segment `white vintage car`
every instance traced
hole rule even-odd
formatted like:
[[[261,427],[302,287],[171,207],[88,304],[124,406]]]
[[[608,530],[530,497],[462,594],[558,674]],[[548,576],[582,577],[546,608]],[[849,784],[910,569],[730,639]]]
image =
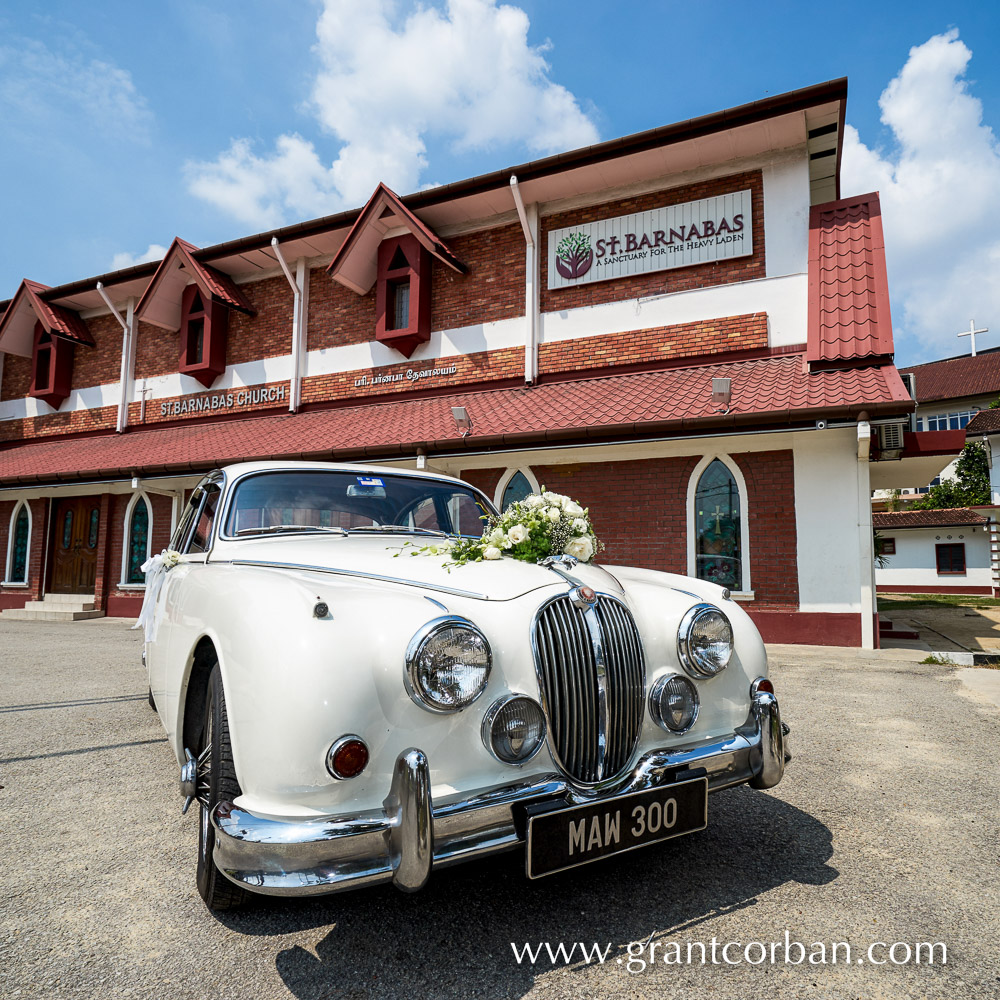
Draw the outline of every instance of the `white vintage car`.
[[[302,462],[236,464],[206,476],[190,500],[167,553],[148,574],[145,654],[151,694],[181,766],[181,794],[200,805],[197,887],[211,909],[231,908],[252,892],[281,895],[317,894],[387,882],[412,892],[426,884],[432,869],[514,848],[525,850],[527,877],[534,878],[706,827],[709,793],[744,782],[763,789],[780,782],[788,755],[763,643],[750,619],[721,586],[644,569],[590,566],[563,555],[535,564],[506,558],[447,567],[448,557],[417,551],[444,535],[479,536],[491,503],[460,479],[392,469]]]

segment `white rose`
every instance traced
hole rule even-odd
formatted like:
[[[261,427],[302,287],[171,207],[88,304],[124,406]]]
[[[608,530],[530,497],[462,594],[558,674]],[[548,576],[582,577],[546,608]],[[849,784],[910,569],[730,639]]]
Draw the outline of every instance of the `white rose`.
[[[575,518],[572,524],[573,529],[577,532],[583,534],[588,534],[588,526],[586,520],[582,518]]]
[[[549,491],[542,494],[542,497],[544,501],[550,504],[560,506],[570,499],[563,495]]]
[[[543,502],[543,498],[537,494],[530,494],[524,501],[527,505],[534,508],[540,506]]]
[[[483,558],[486,560],[497,560],[501,558],[501,549],[491,544],[490,546],[486,547],[483,553]]]
[[[524,541],[527,537],[527,529],[521,524],[516,524],[509,529],[508,536],[511,543],[518,544]]]
[[[553,522],[558,522],[561,517],[561,510],[557,507],[553,506],[548,509],[547,515],[549,519]]]
[[[584,513],[583,507],[571,500],[567,500],[567,502],[562,506],[567,515],[575,517]]]
[[[584,536],[571,539],[564,547],[565,553],[576,558],[582,562],[586,562],[590,560],[594,553],[594,549],[590,536]]]
[[[488,540],[493,546],[502,546],[505,539],[504,532],[499,528],[495,528],[490,534]]]

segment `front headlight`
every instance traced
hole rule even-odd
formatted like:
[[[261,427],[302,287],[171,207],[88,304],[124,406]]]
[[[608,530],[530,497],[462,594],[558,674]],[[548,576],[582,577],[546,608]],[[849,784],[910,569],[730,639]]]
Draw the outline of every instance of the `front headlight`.
[[[650,692],[648,702],[650,714],[656,724],[667,731],[679,734],[686,732],[691,729],[697,719],[700,705],[697,689],[688,679],[678,674],[671,674],[658,678]]]
[[[681,664],[690,675],[696,677],[712,677],[722,671],[728,664],[733,652],[733,630],[728,618],[719,608],[707,603],[700,603],[689,609],[681,620],[678,632],[678,653]]]
[[[546,730],[543,712],[537,702],[527,696],[509,695],[498,700],[489,708],[484,717],[481,729],[482,739],[488,751],[501,762],[511,764],[521,764],[531,759],[542,746]]]
[[[493,657],[488,641],[479,629],[468,620],[457,616],[447,616],[430,621],[415,634],[407,649],[405,678],[408,694],[421,707],[434,712],[451,712],[461,710],[474,702],[487,687]]]

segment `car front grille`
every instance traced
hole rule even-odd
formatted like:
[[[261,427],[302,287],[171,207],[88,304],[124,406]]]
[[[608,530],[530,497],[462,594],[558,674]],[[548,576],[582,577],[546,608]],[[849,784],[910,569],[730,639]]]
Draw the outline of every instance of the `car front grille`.
[[[635,748],[642,723],[645,682],[645,670],[640,636],[629,610],[616,599],[600,594],[593,606],[578,607],[568,595],[554,598],[541,607],[533,625],[532,642],[543,707],[547,718],[550,750],[564,772],[579,783],[592,784],[617,775],[626,768]]]

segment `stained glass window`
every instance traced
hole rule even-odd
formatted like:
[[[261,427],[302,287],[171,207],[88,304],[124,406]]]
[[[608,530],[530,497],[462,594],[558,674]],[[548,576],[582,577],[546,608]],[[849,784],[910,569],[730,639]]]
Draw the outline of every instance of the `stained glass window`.
[[[518,471],[510,480],[505,489],[502,497],[501,510],[505,509],[512,503],[523,499],[532,493],[532,489],[527,479],[522,472]]]
[[[65,514],[63,526],[62,545],[62,549],[69,549],[72,537],[73,509],[68,509]]]
[[[716,458],[705,470],[698,483],[695,496],[695,523],[696,573],[697,577],[737,591],[742,589],[741,515],[739,491],[735,479],[725,464]]]
[[[29,516],[27,508],[22,505],[15,520],[12,533],[11,558],[8,575],[8,582],[15,583],[22,583],[27,582],[27,555],[29,536]]]
[[[88,541],[88,547],[92,549],[97,547],[99,524],[99,509],[95,508],[91,510],[90,519]]]
[[[128,561],[126,582],[130,584],[140,584],[145,582],[145,575],[142,571],[141,567],[148,557],[149,515],[147,504],[142,496],[134,504],[128,529]]]

